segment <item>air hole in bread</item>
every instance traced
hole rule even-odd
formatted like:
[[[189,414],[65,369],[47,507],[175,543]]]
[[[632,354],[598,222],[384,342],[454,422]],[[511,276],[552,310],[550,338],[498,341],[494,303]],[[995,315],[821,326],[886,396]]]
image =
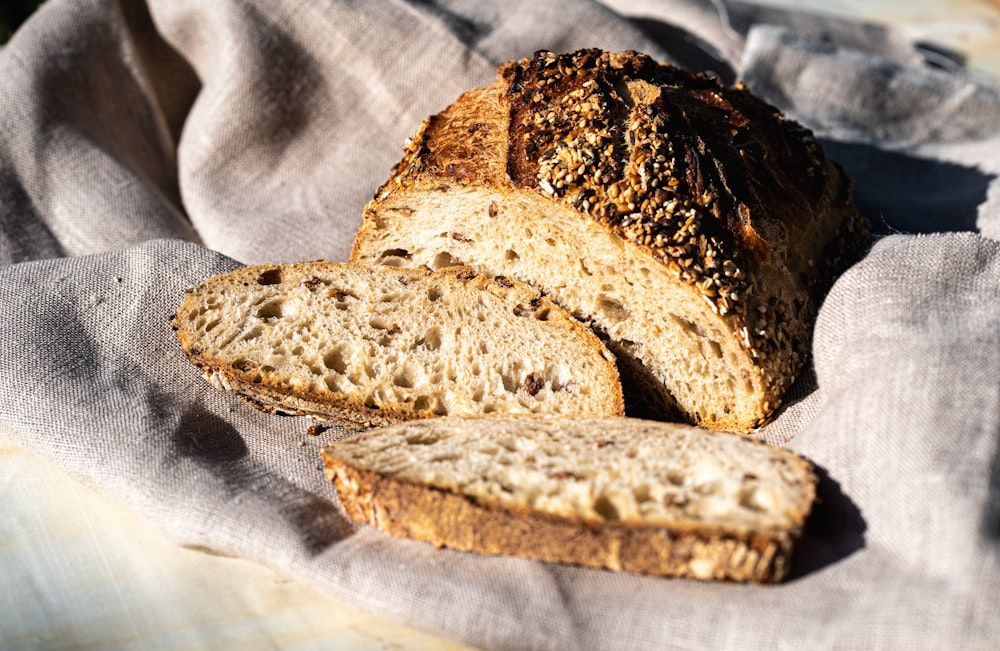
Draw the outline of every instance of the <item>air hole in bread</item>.
[[[601,293],[598,297],[598,309],[609,319],[620,322],[627,320],[630,316],[630,312],[622,303],[619,299]]]
[[[440,329],[436,326],[434,326],[426,331],[424,335],[417,338],[414,344],[414,348],[423,348],[429,351],[438,350],[441,346],[441,336]]]
[[[404,368],[404,369],[395,374],[393,378],[393,384],[398,387],[403,388],[413,388],[415,381],[412,371]]]
[[[263,334],[262,328],[258,325],[252,328],[241,336],[240,339],[242,341],[250,341],[259,337]]]
[[[569,368],[561,364],[554,364],[549,366],[545,370],[545,382],[550,386],[553,391],[557,391],[566,390],[572,392],[575,388]]]
[[[398,330],[398,328],[387,319],[384,317],[374,317],[369,320],[369,324],[373,329],[390,331],[394,329]]]
[[[280,284],[282,279],[281,270],[276,268],[277,269],[270,269],[262,272],[258,277],[256,282],[260,285],[271,285]]]
[[[669,315],[676,324],[684,331],[699,337],[703,336],[701,330],[698,325],[684,318],[674,314]]]
[[[620,519],[620,515],[617,508],[607,496],[599,496],[594,502],[593,507],[595,512],[605,520],[608,521],[615,521]]]
[[[428,289],[427,294],[427,299],[431,302],[435,302],[440,299],[443,293],[441,287],[434,285]]]
[[[438,436],[430,429],[422,428],[413,428],[408,430],[404,438],[407,445],[433,445],[439,441]]]
[[[390,266],[399,266],[403,260],[410,260],[413,256],[407,249],[395,248],[382,251],[378,256],[378,260],[383,264]],[[396,259],[396,265],[392,264],[392,259]]]
[[[359,298],[355,293],[350,290],[339,288],[335,288],[327,290],[326,295],[328,298],[332,298],[338,302],[337,309],[344,309],[348,302],[348,299],[358,300]],[[339,303],[343,303],[345,305],[340,305]]]
[[[283,300],[279,299],[275,299],[266,303],[259,308],[256,314],[257,317],[263,320],[269,320],[281,318],[283,314]]]
[[[340,385],[341,378],[338,375],[329,374],[324,377],[324,383],[327,389],[332,392],[341,392]]]
[[[232,368],[241,371],[245,372],[249,372],[257,368],[257,364],[250,360],[240,358],[234,361],[230,364]]]
[[[545,243],[550,246],[553,247],[557,246],[556,245],[556,240],[550,237],[545,239]]]
[[[761,488],[753,483],[741,487],[739,494],[739,505],[752,511],[762,512],[766,512],[775,508],[775,502],[773,494],[766,490]]]
[[[205,332],[209,332],[215,328],[221,323],[221,319],[215,319],[202,326]]]
[[[713,340],[709,340],[708,342],[710,350],[716,358],[721,359],[724,357],[723,353],[722,348],[719,342]]]
[[[521,377],[522,363],[515,360],[511,365],[503,369],[501,373],[501,377],[504,389],[509,393],[516,393],[522,384]]]
[[[342,348],[336,348],[325,353],[323,357],[323,363],[326,368],[342,375],[346,373],[347,369],[347,361]]]
[[[425,412],[429,410],[431,405],[431,400],[428,396],[424,395],[420,395],[414,400],[413,405],[413,410],[416,412]]]
[[[520,255],[515,251],[511,249],[509,249],[505,252],[504,257],[505,261],[510,262],[516,261],[516,260],[520,259]]]
[[[455,258],[449,253],[444,251],[437,254],[432,262],[431,267],[434,270],[438,270],[456,265],[457,263]]]
[[[527,317],[532,316],[541,321],[548,321],[549,314],[549,310],[548,306],[543,306],[540,298],[533,298],[528,304],[520,303],[513,308],[513,312],[516,316],[523,317]]]
[[[588,266],[586,259],[581,258],[579,261],[581,270],[585,276],[593,276],[593,272],[591,270]]]

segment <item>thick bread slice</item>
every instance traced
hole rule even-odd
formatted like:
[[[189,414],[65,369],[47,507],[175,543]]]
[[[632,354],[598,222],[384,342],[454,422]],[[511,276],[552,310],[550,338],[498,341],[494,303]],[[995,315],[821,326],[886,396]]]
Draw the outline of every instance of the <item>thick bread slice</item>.
[[[373,430],[323,448],[326,471],[350,516],[394,536],[407,537],[459,549],[656,575],[723,580],[771,582],[782,580],[814,499],[816,479],[810,464],[794,454],[745,437],[683,425],[633,419],[591,419],[512,417],[433,419]]]
[[[623,397],[614,359],[594,334],[532,288],[500,276],[491,280],[462,267],[434,272],[323,262],[248,267],[215,277],[188,291],[172,322],[183,349],[214,386],[239,394],[264,410],[301,414],[348,427],[364,427],[444,414],[517,413],[622,415]]]
[[[611,54],[589,50],[560,55],[547,52],[502,66],[493,85],[464,93],[452,106],[424,121],[391,175],[366,208],[350,257],[357,262],[432,268],[461,263],[488,274],[503,274],[533,283],[604,336],[620,362],[627,398],[641,396],[649,415],[660,418],[675,409],[689,421],[711,428],[747,431],[766,422],[807,358],[816,309],[836,275],[859,255],[868,237],[868,223],[854,208],[852,182],[807,131],[739,86],[729,87],[634,53]]]

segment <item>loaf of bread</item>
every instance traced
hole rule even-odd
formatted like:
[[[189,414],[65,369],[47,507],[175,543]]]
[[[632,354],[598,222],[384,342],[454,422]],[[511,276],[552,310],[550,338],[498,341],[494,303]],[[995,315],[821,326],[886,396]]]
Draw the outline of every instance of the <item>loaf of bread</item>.
[[[600,334],[619,359],[630,414],[683,419],[706,427],[745,432],[763,424],[773,413],[810,352],[812,327],[818,306],[835,277],[864,250],[869,225],[854,207],[852,181],[828,158],[811,133],[739,86],[722,86],[713,78],[657,63],[644,55],[587,50],[564,54],[546,52],[501,66],[494,84],[465,92],[448,108],[423,122],[390,176],[366,208],[351,253],[352,262],[426,268],[463,264],[487,274],[502,274],[533,283]]]
[[[368,431],[323,448],[327,474],[349,516],[390,534],[463,550],[648,574],[711,580],[774,582],[784,578],[815,496],[816,478],[810,463],[792,453],[745,437],[683,425],[626,418],[577,419],[560,417],[501,416],[422,420]]]
[[[238,394],[263,410],[305,415],[347,427],[365,427],[446,414],[523,413],[617,416],[623,413],[622,390],[614,359],[595,334],[531,287],[499,276],[490,280],[463,267],[432,271],[365,267],[345,263],[317,262],[247,267],[208,280],[187,292],[172,322],[185,353],[213,385]]]

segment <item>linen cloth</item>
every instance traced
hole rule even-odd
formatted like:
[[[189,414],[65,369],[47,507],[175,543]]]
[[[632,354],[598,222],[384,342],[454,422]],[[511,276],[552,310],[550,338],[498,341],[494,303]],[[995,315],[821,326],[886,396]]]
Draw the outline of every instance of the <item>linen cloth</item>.
[[[23,445],[138,512],[177,544],[248,558],[386,617],[487,649],[826,648],[996,648],[1000,633],[1000,392],[1000,89],[881,27],[718,0],[504,2],[237,0],[51,0],[0,51],[0,416]],[[652,578],[442,550],[349,524],[319,468],[319,448],[340,434],[307,435],[308,421],[259,413],[233,397],[211,389],[184,359],[169,326],[185,287],[242,264],[346,257],[362,209],[420,122],[468,88],[492,82],[496,65],[543,48],[560,51],[580,48],[631,49],[746,85],[808,127],[857,180],[857,198],[879,235],[870,253],[836,283],[819,313],[811,365],[793,389],[785,411],[760,435],[806,455],[821,471],[820,500],[789,581],[779,586],[729,585]]]

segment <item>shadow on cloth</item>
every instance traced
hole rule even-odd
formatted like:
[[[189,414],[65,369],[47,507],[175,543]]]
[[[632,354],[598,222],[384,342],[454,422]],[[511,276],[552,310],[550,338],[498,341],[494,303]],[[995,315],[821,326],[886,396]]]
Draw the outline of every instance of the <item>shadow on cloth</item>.
[[[823,141],[828,157],[841,164],[856,183],[856,201],[861,212],[871,220],[873,233],[883,235],[896,232],[923,233],[954,231],[977,231],[978,206],[986,201],[989,185],[995,177],[972,167],[914,156],[904,152],[884,150],[871,145]]]
[[[995,448],[989,470],[987,500],[982,513],[979,531],[982,538],[988,543],[992,545],[996,551],[1000,554],[1000,437],[998,437],[997,447]]]
[[[685,30],[665,22],[653,19],[637,17],[629,21],[651,39],[662,46],[673,57],[674,63],[692,71],[702,71],[715,74],[722,83],[729,84],[735,82],[736,73],[730,64],[714,53],[714,47]]]
[[[333,544],[353,533],[354,527],[333,500],[310,492],[281,477],[252,457],[245,441],[235,427],[200,405],[194,405],[185,411],[181,424],[173,433],[172,442],[178,456],[191,461],[212,474],[222,485],[234,504],[246,501],[249,508],[273,508],[276,516],[285,522],[295,533],[307,555],[317,555]],[[275,495],[276,499],[265,505],[255,504],[255,498],[263,495]]]
[[[842,560],[864,548],[867,525],[860,511],[853,501],[843,493],[838,482],[832,479],[824,468],[816,466],[815,471],[819,479],[816,500],[812,512],[807,520],[804,532],[792,563],[787,581],[794,581]]]

